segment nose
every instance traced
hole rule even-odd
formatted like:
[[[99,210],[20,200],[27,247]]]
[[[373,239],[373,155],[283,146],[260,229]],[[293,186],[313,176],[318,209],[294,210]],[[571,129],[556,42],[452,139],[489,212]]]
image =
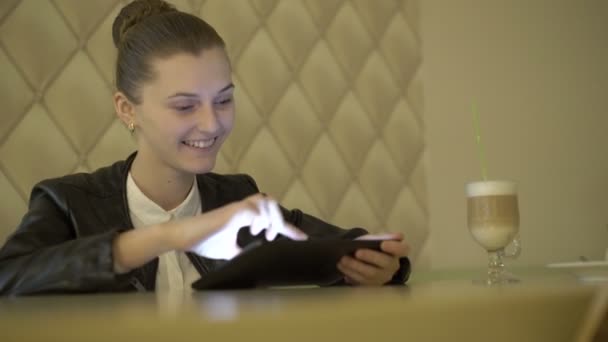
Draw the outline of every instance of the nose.
[[[212,103],[206,103],[201,105],[197,114],[197,128],[202,132],[214,134],[220,130],[220,122],[218,119],[217,114]]]

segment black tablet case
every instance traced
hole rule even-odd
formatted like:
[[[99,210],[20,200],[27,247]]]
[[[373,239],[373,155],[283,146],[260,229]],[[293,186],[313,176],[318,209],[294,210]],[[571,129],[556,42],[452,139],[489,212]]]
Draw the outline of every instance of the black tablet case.
[[[316,239],[304,241],[297,241],[286,239],[281,239],[269,242],[256,241],[248,245],[241,254],[204,276],[192,284],[193,288],[199,290],[226,289],[238,289],[260,287],[300,285],[329,285],[342,279],[343,275],[337,270],[336,265],[343,255],[353,255],[356,250],[364,248],[378,250],[382,241],[376,240],[351,240],[329,239]]]

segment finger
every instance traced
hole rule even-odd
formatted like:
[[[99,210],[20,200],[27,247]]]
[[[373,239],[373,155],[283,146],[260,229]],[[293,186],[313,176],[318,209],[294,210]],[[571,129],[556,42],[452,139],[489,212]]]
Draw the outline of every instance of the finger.
[[[261,214],[263,207],[264,206],[260,203],[273,199],[263,194],[258,193],[253,195],[252,195],[240,201],[242,204],[244,206],[255,209],[255,211]]]
[[[257,193],[246,198],[245,200],[257,203],[261,201],[271,200],[275,200],[276,202],[276,199],[264,193]]]
[[[372,276],[368,274],[362,273],[361,269],[353,268],[343,263],[339,263],[339,269],[347,276],[351,277],[361,284],[368,285],[382,285],[387,283],[393,276],[398,266],[394,266],[387,269],[376,269],[375,274]],[[369,266],[364,264],[364,266]]]
[[[355,271],[344,266],[339,263],[338,263],[337,267],[339,271],[343,274],[348,282],[354,285],[364,285],[368,284],[368,281],[365,276],[362,275]]]
[[[355,256],[357,259],[371,265],[376,266],[380,268],[389,268],[392,264],[395,258],[394,256],[385,253],[372,250],[368,249],[360,249],[356,251]]]
[[[258,214],[254,217],[253,217],[251,222],[250,223],[250,231],[253,236],[257,236],[261,232],[269,226],[269,220],[267,215],[263,207],[263,203],[259,202],[261,203],[258,203]]]
[[[353,285],[357,285],[358,283],[354,280],[351,278],[347,276],[344,276],[344,281],[348,284]]]
[[[279,233],[283,233],[287,230],[284,224],[283,218],[277,203],[276,201],[271,200],[266,202],[266,206],[268,211],[269,219],[269,226],[266,232],[266,240],[270,241],[274,240]],[[287,231],[284,235],[288,235]]]
[[[286,229],[290,231],[291,237],[294,240],[306,240],[308,239],[308,235],[304,232],[295,226],[292,225],[286,222],[285,224],[286,228]]]
[[[403,233],[399,232],[395,232],[397,233],[390,233],[394,235],[394,238],[390,240],[400,241],[403,241],[404,237]]]
[[[409,251],[409,246],[403,241],[383,241],[380,246],[382,251],[396,257],[404,257],[408,255]]]
[[[255,236],[259,234],[269,226],[269,220],[266,205],[266,199],[259,194],[254,198],[257,210],[257,214],[252,220],[249,224],[251,234]]]
[[[341,265],[346,269],[354,271],[363,276],[369,279],[377,278],[381,270],[379,268],[371,265],[366,264],[358,260],[348,256],[344,256],[339,263]]]
[[[283,235],[293,240],[305,240],[309,237],[305,233],[291,225],[287,224],[284,220],[278,204],[276,201],[270,201],[269,206],[270,221],[272,229],[270,229],[274,234],[271,239],[267,239],[270,241],[275,238],[277,234]]]
[[[383,234],[369,234],[363,235],[355,239],[356,240],[393,240],[400,241],[404,238],[402,233],[385,233]]]

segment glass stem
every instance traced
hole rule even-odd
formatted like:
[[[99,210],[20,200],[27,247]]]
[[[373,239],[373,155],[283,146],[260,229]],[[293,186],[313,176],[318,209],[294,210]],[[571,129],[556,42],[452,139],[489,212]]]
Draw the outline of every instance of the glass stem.
[[[501,282],[504,271],[504,264],[502,258],[502,250],[497,250],[499,251],[488,252],[489,257],[488,272],[488,277],[487,281],[488,285],[496,284]]]

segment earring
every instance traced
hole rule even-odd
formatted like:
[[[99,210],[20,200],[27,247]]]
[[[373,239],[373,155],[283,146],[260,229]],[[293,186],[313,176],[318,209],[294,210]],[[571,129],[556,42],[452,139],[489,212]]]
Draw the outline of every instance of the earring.
[[[134,123],[132,122],[131,121],[128,125],[128,127],[127,127],[130,132],[133,133],[135,129]]]

